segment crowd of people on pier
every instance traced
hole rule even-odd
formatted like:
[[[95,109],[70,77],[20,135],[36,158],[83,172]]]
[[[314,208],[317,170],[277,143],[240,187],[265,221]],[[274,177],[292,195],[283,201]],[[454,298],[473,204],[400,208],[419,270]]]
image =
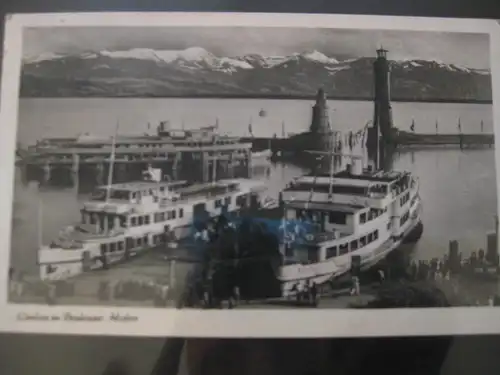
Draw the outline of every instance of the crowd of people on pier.
[[[478,252],[472,252],[469,258],[463,258],[462,253],[450,254],[445,254],[441,259],[437,258],[433,258],[429,261],[422,260],[416,261],[412,261],[409,268],[409,278],[415,281],[420,280],[428,280],[445,279],[449,280],[453,276],[484,276],[497,274],[498,268],[498,258],[495,253],[488,256],[481,248]]]
[[[57,304],[59,301],[73,298],[80,299],[91,298],[103,303],[112,301],[153,303],[153,305],[159,307],[169,305],[175,297],[168,283],[162,280],[154,281],[152,280],[146,281],[134,279],[125,279],[113,281],[105,280],[101,281],[69,280],[62,280],[49,282],[29,280],[24,279],[21,274],[14,274],[13,272],[9,286],[9,292],[10,296],[13,301],[21,301],[25,298],[37,297],[49,305]]]

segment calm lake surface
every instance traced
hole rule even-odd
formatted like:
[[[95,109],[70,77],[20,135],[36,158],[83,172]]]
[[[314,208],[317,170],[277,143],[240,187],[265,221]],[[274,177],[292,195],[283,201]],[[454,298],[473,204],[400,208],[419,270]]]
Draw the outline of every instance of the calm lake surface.
[[[173,127],[181,127],[183,122],[186,129],[214,123],[218,117],[221,133],[229,132],[235,135],[247,135],[249,121],[252,121],[254,136],[268,136],[276,133],[280,135],[283,122],[288,133],[296,133],[305,130],[310,123],[312,101],[281,100],[148,99],[22,99],[20,103],[18,140],[24,144],[30,144],[43,137],[58,136],[72,136],[87,132],[97,135],[110,136],[118,119],[121,133],[136,134],[148,132],[148,121],[151,125],[150,133],[160,120],[170,120]],[[459,239],[461,251],[465,253],[486,247],[486,233],[493,230],[497,204],[494,149],[461,151],[457,149],[447,149],[407,151],[394,156],[394,169],[412,171],[419,177],[424,208],[423,218],[424,234],[413,253],[416,258],[427,259],[445,254],[450,239]],[[34,185],[24,186],[16,175],[11,265],[15,268],[36,274],[36,253],[38,238],[37,214],[39,201],[43,201],[43,240],[48,243],[64,226],[79,219],[79,205],[86,196],[78,196],[73,189],[38,191]],[[473,104],[393,103],[394,125],[407,130],[414,118],[417,132],[435,132],[435,121],[439,120],[439,132],[455,133],[459,117],[464,133],[479,133],[482,120],[485,133],[492,133],[492,105]],[[372,115],[372,102],[330,101],[332,127],[338,131],[360,130]],[[268,179],[269,195],[275,196],[289,180],[305,172],[297,166],[282,164],[272,165],[270,175],[260,177]],[[265,117],[258,116],[262,108],[266,113]]]
[[[197,127],[211,123],[218,117],[221,130],[244,136],[251,118],[255,136],[281,134],[281,125],[284,120],[287,133],[300,132],[308,127],[310,120],[311,101],[244,100],[136,99],[22,99],[20,103],[19,126],[19,141],[27,144],[48,136],[73,136],[82,132],[90,132],[100,135],[110,135],[118,118],[122,133],[142,133],[147,131],[148,120],[154,126],[159,120],[170,119],[173,126]],[[445,253],[449,239],[460,239],[463,252],[485,245],[485,233],[493,229],[497,203],[494,150],[428,150],[403,153],[395,156],[394,168],[408,169],[419,175],[424,206],[424,234],[415,250],[414,257],[427,258]],[[22,374],[34,372],[81,375],[101,373],[109,360],[120,358],[128,361],[132,373],[149,373],[164,340],[157,339],[96,338],[13,335],[5,339],[3,345],[6,359],[0,367],[5,374]],[[60,228],[78,218],[79,200],[73,190],[49,190],[40,192],[33,186],[23,186],[16,177],[15,193],[12,265],[16,268],[36,273],[37,221],[37,208],[39,200],[43,200],[43,235],[45,242],[57,234]],[[492,132],[492,109],[491,105],[457,104],[393,103],[395,125],[402,129],[408,129],[413,118],[418,132],[435,132],[435,120],[439,120],[439,132],[455,132],[459,116],[464,132],[479,132],[482,119],[485,132]],[[332,102],[330,104],[332,126],[338,130],[360,129],[371,118],[373,105],[368,102]],[[270,194],[276,193],[287,180],[303,173],[299,168],[289,165],[274,165],[269,178]],[[262,108],[267,112],[267,117],[258,117]],[[30,360],[26,361],[26,353],[30,354]]]

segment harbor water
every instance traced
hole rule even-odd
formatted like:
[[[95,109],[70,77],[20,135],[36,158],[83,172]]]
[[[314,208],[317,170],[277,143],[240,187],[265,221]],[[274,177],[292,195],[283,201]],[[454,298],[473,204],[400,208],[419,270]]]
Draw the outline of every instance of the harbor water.
[[[255,136],[281,135],[283,126],[287,134],[305,131],[310,123],[311,101],[275,100],[155,99],[22,99],[20,103],[18,141],[23,144],[31,144],[44,137],[62,137],[88,133],[98,136],[110,136],[118,119],[121,134],[151,134],[160,120],[170,120],[172,127],[194,128],[211,124],[218,120],[220,132],[236,135],[248,135],[249,123]],[[493,230],[497,204],[494,149],[462,150],[455,148],[404,151],[393,156],[395,170],[411,170],[420,179],[421,195],[424,205],[423,219],[424,234],[412,253],[417,260],[441,257],[447,250],[449,240],[458,240],[463,254],[486,247],[486,234]],[[48,189],[38,190],[35,184],[22,185],[20,174],[16,173],[15,186],[11,266],[30,275],[36,273],[36,254],[40,233],[45,244],[58,234],[61,228],[78,220],[81,201],[87,196],[77,194],[74,189]],[[406,131],[414,119],[417,133],[434,133],[437,120],[439,133],[456,133],[459,117],[463,133],[480,133],[482,120],[484,133],[492,133],[492,106],[480,104],[393,103],[394,125]],[[367,102],[350,102],[329,101],[332,128],[340,131],[359,130],[371,119],[373,103]],[[285,163],[271,164],[270,173],[264,173],[258,178],[267,179],[268,195],[276,198],[280,190],[292,179],[308,171],[302,167]],[[39,202],[42,202],[42,226],[38,226]],[[265,116],[259,115],[264,108]]]

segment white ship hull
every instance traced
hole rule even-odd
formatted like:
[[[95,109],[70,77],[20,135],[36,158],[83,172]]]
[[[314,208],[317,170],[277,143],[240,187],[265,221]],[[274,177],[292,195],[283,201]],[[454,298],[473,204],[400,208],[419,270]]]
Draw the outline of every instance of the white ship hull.
[[[410,208],[410,218],[401,229],[402,234],[396,237],[390,236],[382,238],[361,249],[320,262],[308,264],[296,264],[281,266],[279,272],[278,280],[282,283],[282,292],[283,298],[297,294],[297,290],[303,290],[306,285],[314,283],[320,285],[349,273],[351,270],[352,259],[355,255],[360,257],[360,269],[364,271],[372,267],[388,256],[391,252],[397,249],[405,240],[421,223],[422,202],[418,196],[414,203]]]
[[[258,184],[250,180],[240,180],[242,188],[225,194],[212,197],[200,197],[174,205],[178,212],[182,211],[182,217],[178,214],[168,220],[156,223],[151,219],[151,224],[120,229],[114,233],[109,232],[102,236],[97,235],[93,238],[87,238],[75,248],[66,248],[43,246],[38,253],[38,262],[40,269],[40,279],[45,280],[61,280],[76,276],[84,272],[101,269],[126,261],[156,247],[172,244],[193,234],[193,223],[197,216],[195,210],[196,206],[202,205],[209,217],[217,217],[225,210],[229,213],[237,212],[241,208],[238,204],[238,198],[242,196],[248,196],[255,193],[258,188]],[[232,202],[222,207],[221,202],[227,198]],[[108,247],[103,253],[103,246]],[[165,211],[169,211],[169,207],[165,207]],[[72,227],[67,227],[70,232]],[[165,233],[167,227],[169,232]]]

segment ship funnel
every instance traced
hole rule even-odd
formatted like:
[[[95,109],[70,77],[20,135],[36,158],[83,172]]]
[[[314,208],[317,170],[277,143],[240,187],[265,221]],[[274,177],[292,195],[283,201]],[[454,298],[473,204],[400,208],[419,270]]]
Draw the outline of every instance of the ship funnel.
[[[363,164],[361,159],[359,158],[353,158],[351,166],[351,174],[354,175],[362,175],[363,173]]]

